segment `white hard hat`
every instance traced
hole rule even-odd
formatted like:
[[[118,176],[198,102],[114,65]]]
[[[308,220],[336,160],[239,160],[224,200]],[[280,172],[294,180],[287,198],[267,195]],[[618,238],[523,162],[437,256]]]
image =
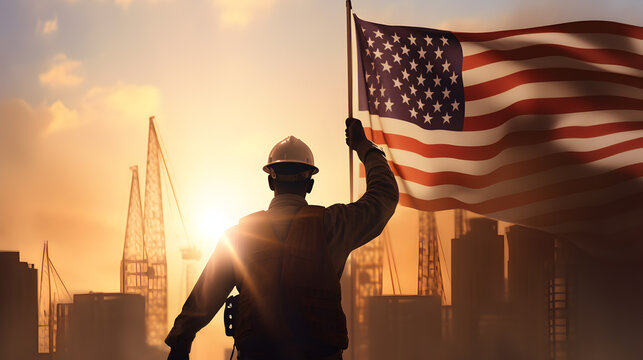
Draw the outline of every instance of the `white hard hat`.
[[[267,164],[263,168],[264,172],[271,173],[270,168],[273,165],[279,163],[297,163],[307,165],[311,167],[312,171],[311,175],[318,173],[319,169],[314,164],[314,158],[311,149],[301,140],[293,136],[289,136],[276,144],[271,151],[269,155]]]

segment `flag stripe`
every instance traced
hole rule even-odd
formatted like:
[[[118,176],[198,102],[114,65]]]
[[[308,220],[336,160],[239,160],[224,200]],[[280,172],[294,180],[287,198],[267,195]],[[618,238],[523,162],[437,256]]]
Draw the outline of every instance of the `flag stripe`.
[[[578,81],[574,82],[563,82],[555,83],[551,82],[522,84],[501,94],[494,95],[484,99],[469,101],[465,93],[466,105],[466,118],[472,118],[497,112],[526,98],[535,99],[540,99],[582,97],[611,96],[631,98],[643,101],[643,92],[636,88],[619,84],[606,83],[587,81]],[[447,100],[445,106],[450,105]]]
[[[517,177],[478,189],[474,189],[453,184],[439,185],[429,187],[405,179],[404,191],[412,194],[419,199],[428,200],[434,200],[448,197],[456,199],[467,204],[477,204],[507,196],[515,193],[542,189],[543,186],[553,186],[564,181],[571,181],[581,179],[589,179],[605,173],[601,168],[620,169],[632,164],[628,156],[643,156],[643,151],[639,149],[620,154],[591,163],[592,167],[584,166],[580,164],[538,172],[526,177]],[[504,209],[497,209],[498,212]]]
[[[511,147],[535,145],[541,143],[548,143],[556,139],[585,138],[590,138],[629,131],[643,130],[643,122],[624,122],[622,123],[610,123],[591,126],[572,126],[543,131],[523,131],[510,133],[495,143],[481,146],[459,146],[447,144],[426,144],[413,137],[394,134],[371,129],[372,135],[371,140],[380,146],[385,144],[391,148],[409,151],[428,158],[436,158],[445,157],[466,160],[483,160],[490,159]]]
[[[634,39],[630,37],[614,34],[587,34],[535,33],[514,36],[483,42],[461,42],[462,49],[465,56],[469,56],[489,50],[509,50],[523,47],[528,44],[546,44],[561,45],[585,49],[616,49],[639,54],[643,52],[643,40]]]
[[[643,71],[631,67],[618,65],[598,64],[587,63],[579,60],[562,57],[548,57],[544,58],[527,59],[519,62],[499,62],[490,64],[474,69],[463,72],[463,82],[466,87],[482,83],[513,74],[525,70],[540,70],[544,71],[551,68],[561,68],[608,72],[633,76],[639,78],[643,77]]]
[[[620,84],[643,89],[643,78],[635,76],[603,71],[596,71],[580,69],[558,68],[552,68],[548,69],[528,69],[498,78],[492,79],[486,82],[469,86],[465,86],[465,97],[467,101],[476,100],[500,94],[506,91],[527,83],[548,82],[573,81],[600,81]],[[563,84],[553,84],[556,85],[565,85]]]
[[[643,28],[638,26],[606,21],[581,21],[528,28],[512,30],[472,33],[474,32],[454,32],[459,41],[464,42],[482,42],[519,35],[538,33],[567,33],[574,34],[578,33],[597,34],[616,34],[639,39],[643,39]]]
[[[413,137],[426,144],[448,144],[462,146],[481,146],[495,143],[513,131],[540,131],[575,126],[592,126],[601,124],[639,122],[642,115],[640,111],[630,110],[605,110],[588,113],[553,114],[529,114],[518,116],[495,128],[472,132],[458,132],[442,130],[424,131],[414,124],[392,118],[370,115],[370,125],[373,130],[385,131],[386,133],[403,135]],[[358,116],[368,116],[368,112],[359,112]]]
[[[394,174],[414,183],[426,186],[436,186],[450,184],[475,189],[485,188],[497,183],[565,166],[582,165],[643,147],[643,138],[639,138],[589,152],[561,152],[501,166],[492,172],[482,175],[474,175],[454,171],[426,172],[414,167],[389,162]],[[364,176],[363,171],[360,176]]]
[[[426,200],[413,197],[408,194],[400,193],[400,201],[404,196],[406,202],[410,201],[420,205],[422,209],[432,209],[433,211],[458,208],[465,208],[477,213],[486,214],[508,209],[547,199],[552,199],[569,194],[589,192],[602,189],[602,188],[619,184],[628,180],[639,179],[643,174],[643,163],[637,163],[620,168],[598,175],[565,181],[556,184],[552,184],[522,192],[518,192],[507,195],[495,197],[487,200],[475,203],[467,203],[455,198],[443,198]]]
[[[551,114],[559,114],[608,110],[643,110],[643,100],[619,96],[586,96],[583,97],[549,98],[525,99],[514,103],[501,110],[491,113],[483,115],[467,117],[464,126],[464,131],[474,131],[490,129],[498,126],[517,116],[529,114],[538,114],[542,115]]]
[[[538,44],[523,47],[518,49],[504,50],[490,50],[480,53],[464,57],[462,70],[465,71],[493,63],[504,61],[517,61],[542,57],[557,56],[566,57],[579,60],[590,63],[617,65],[632,67],[640,70],[643,69],[643,55],[636,54],[626,51],[614,49],[584,49],[562,45],[546,44]]]

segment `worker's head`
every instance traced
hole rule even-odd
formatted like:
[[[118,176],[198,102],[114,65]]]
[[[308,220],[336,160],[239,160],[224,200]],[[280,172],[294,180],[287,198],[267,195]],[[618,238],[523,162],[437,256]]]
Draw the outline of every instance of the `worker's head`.
[[[270,189],[274,191],[276,195],[289,193],[304,196],[312,191],[314,181],[311,176],[319,171],[314,164],[314,158],[311,150],[304,142],[293,136],[289,136],[278,143],[274,146],[269,155],[268,162],[262,169],[269,174],[268,181]]]

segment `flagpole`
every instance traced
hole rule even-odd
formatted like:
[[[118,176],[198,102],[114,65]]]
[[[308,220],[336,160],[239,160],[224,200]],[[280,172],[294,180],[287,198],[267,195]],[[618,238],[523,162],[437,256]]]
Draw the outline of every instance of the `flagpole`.
[[[351,35],[352,31],[351,26],[351,17],[352,7],[351,0],[346,0],[346,14],[347,36],[347,63],[348,85],[348,117],[353,117],[353,86],[352,63],[352,42]],[[349,147],[349,178],[350,200],[351,204],[353,201],[353,186],[353,151]]]

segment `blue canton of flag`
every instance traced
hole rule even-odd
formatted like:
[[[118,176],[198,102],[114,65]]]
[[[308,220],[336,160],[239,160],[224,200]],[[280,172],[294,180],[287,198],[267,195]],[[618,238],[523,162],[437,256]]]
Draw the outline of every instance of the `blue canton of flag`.
[[[370,114],[385,117],[395,118],[413,123],[425,129],[462,130],[464,121],[464,94],[462,76],[462,49],[456,37],[450,32],[424,28],[397,26],[388,26],[364,21],[355,16],[358,50],[359,110],[368,110]]]

